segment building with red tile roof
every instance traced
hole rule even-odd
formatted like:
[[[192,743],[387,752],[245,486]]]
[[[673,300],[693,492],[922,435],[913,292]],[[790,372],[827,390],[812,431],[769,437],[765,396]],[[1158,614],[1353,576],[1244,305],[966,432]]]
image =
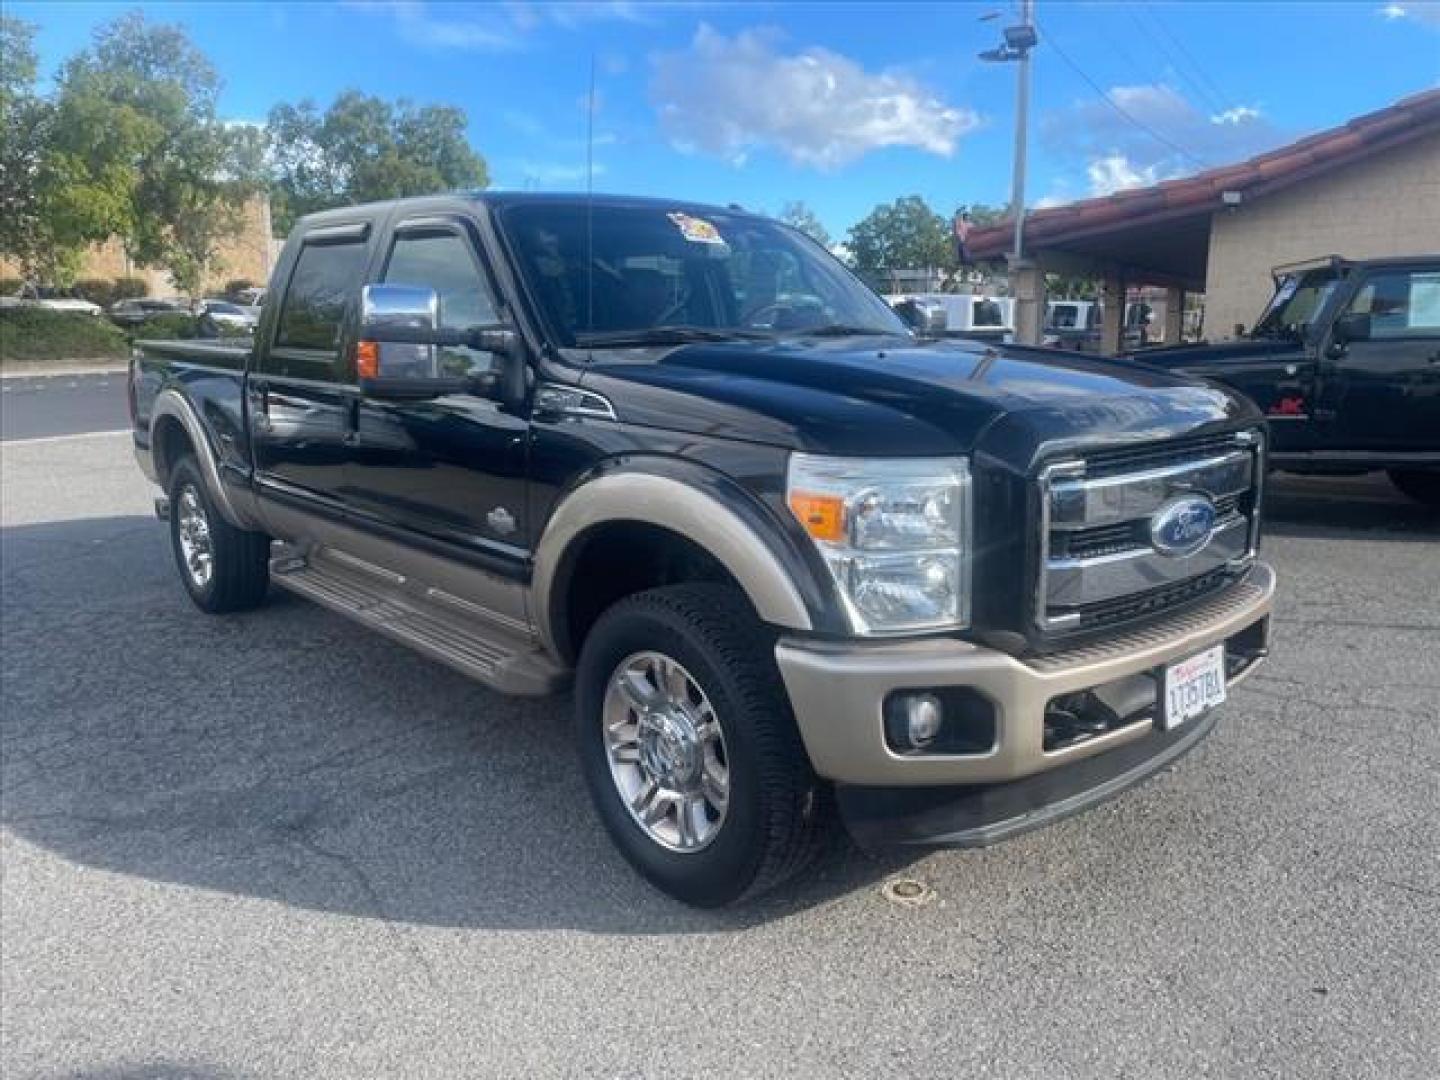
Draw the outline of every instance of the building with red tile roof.
[[[1107,293],[1138,283],[1206,293],[1205,333],[1213,341],[1232,335],[1235,324],[1252,321],[1268,297],[1271,266],[1332,253],[1358,258],[1440,252],[1440,89],[1431,89],[1337,127],[1242,162],[1145,187],[1029,212],[1025,224],[1025,255],[1043,271],[1091,274],[1107,278]],[[1002,223],[972,232],[968,245],[975,259],[1004,259],[1012,247],[1013,223]]]

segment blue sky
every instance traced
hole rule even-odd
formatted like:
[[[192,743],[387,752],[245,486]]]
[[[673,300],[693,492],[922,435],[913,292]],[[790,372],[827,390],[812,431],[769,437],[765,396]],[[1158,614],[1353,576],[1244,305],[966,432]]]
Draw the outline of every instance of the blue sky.
[[[597,83],[594,153],[597,190],[666,195],[775,211],[790,199],[808,202],[837,238],[876,203],[915,192],[944,214],[969,202],[1000,204],[1008,200],[1014,120],[1014,66],[981,63],[975,54],[997,42],[1015,4],[743,3],[403,3],[267,4],[177,3],[141,5],[149,19],[183,24],[223,76],[222,113],[233,120],[261,120],[274,103],[311,98],[323,105],[347,87],[390,98],[460,105],[469,115],[471,137],[499,187],[571,190],[584,188],[587,89],[593,56]],[[1082,197],[1246,157],[1440,84],[1440,4],[1423,2],[1121,3],[1038,0],[1028,203],[1046,203]],[[9,2],[7,11],[37,24],[43,72],[86,44],[94,27],[136,4]]]

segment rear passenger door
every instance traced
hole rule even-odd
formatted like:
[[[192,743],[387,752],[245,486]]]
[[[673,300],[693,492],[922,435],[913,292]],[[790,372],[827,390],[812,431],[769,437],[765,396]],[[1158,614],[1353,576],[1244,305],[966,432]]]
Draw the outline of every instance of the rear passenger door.
[[[500,402],[466,392],[418,402],[358,399],[356,443],[346,486],[346,502],[356,519],[423,546],[443,545],[443,550],[507,577],[521,577],[528,553],[525,542],[527,418]],[[459,214],[402,219],[394,229],[375,281],[432,288],[439,295],[439,322],[443,328],[462,329],[500,323],[500,306],[472,222]],[[488,352],[456,347],[439,350],[440,375],[488,372],[499,360]]]
[[[357,299],[369,257],[370,224],[359,223],[312,229],[303,238],[290,269],[267,348],[262,348],[246,386],[258,493],[266,501],[295,511],[334,517],[341,516],[349,455],[353,446],[356,393],[346,332],[346,310]]]

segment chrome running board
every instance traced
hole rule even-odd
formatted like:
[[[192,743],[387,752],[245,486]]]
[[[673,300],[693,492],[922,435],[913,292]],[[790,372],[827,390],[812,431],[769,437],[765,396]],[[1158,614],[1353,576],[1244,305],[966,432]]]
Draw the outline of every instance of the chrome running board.
[[[275,546],[270,564],[271,580],[277,585],[351,619],[506,694],[536,696],[557,692],[568,687],[570,674],[525,635],[497,624],[490,614],[459,599],[408,581],[402,576],[325,548],[302,549],[284,544]]]

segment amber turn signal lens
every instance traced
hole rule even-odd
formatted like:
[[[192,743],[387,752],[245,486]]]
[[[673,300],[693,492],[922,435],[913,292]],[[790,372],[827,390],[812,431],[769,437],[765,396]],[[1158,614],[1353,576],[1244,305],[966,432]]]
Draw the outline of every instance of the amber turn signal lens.
[[[796,491],[789,495],[789,507],[813,539],[830,542],[838,542],[844,539],[844,503],[840,497],[813,494]]]
[[[362,340],[356,344],[356,370],[359,378],[378,378],[380,366],[379,346],[377,342]]]

